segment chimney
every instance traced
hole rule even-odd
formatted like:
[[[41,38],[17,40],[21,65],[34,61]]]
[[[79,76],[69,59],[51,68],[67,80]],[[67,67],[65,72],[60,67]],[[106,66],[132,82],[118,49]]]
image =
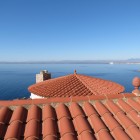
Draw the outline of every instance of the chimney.
[[[41,70],[39,74],[36,74],[36,83],[42,82],[46,80],[51,79],[51,74],[50,72],[49,74],[47,70],[42,70],[42,72]]]

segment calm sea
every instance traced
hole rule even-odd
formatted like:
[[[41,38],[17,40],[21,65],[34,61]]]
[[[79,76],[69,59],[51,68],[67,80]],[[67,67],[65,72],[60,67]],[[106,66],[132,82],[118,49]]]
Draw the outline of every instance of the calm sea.
[[[125,87],[125,91],[130,93],[133,89],[132,83],[132,79],[136,76],[140,76],[140,72],[137,71],[140,70],[140,65],[136,65],[118,64],[111,65],[109,64],[0,64],[0,100],[10,99],[14,99],[26,97],[29,98],[30,94],[27,89],[30,85],[35,83],[35,75],[41,71],[39,70],[45,70],[45,69],[52,73],[52,78],[53,78],[73,73],[76,68],[77,72],[78,73],[101,78],[114,81],[115,82],[117,82],[121,84]]]

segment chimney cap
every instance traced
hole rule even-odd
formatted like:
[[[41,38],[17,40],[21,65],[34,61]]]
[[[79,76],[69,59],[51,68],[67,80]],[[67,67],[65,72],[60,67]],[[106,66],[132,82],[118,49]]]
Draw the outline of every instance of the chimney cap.
[[[42,70],[41,69],[40,74],[48,73],[48,71],[46,70]]]

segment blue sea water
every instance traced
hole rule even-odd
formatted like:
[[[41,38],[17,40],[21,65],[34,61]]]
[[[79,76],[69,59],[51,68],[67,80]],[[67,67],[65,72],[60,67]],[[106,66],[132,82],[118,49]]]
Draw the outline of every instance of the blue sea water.
[[[21,98],[25,97],[29,98],[30,94],[27,89],[30,85],[35,83],[35,75],[41,71],[39,70],[45,70],[45,69],[52,73],[52,78],[62,76],[73,73],[76,68],[77,72],[78,73],[101,78],[113,81],[123,85],[125,87],[125,91],[130,93],[133,89],[132,83],[132,79],[136,76],[140,76],[140,72],[137,71],[140,70],[140,65],[136,64],[131,65],[123,64],[116,64],[112,65],[108,64],[0,64],[0,100],[7,100]]]

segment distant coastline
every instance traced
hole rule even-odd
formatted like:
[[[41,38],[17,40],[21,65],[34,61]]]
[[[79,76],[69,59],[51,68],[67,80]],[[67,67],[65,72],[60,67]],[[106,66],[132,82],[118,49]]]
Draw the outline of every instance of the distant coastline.
[[[110,65],[115,64],[140,64],[140,59],[129,59],[127,60],[70,60],[54,61],[18,61],[20,62],[12,61],[0,61],[0,64],[112,64]]]

